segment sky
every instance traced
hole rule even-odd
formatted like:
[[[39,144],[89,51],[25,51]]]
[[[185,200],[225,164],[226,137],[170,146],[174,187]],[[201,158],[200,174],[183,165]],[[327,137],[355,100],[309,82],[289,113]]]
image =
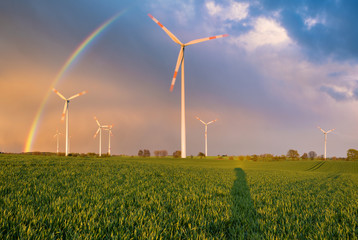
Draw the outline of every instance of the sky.
[[[336,130],[328,134],[327,156],[345,157],[348,148],[358,149],[358,31],[356,27],[358,4],[353,1],[332,0],[322,1],[272,1],[266,0],[244,1],[183,0],[179,1],[149,0],[119,0],[37,1],[14,0],[0,2],[0,151],[20,153],[25,150],[36,115],[40,113],[31,142],[31,151],[56,152],[56,129],[63,133],[60,138],[60,151],[65,152],[65,124],[61,119],[64,101],[50,90],[54,87],[67,98],[87,89],[88,93],[72,100],[69,105],[70,139],[70,152],[98,152],[99,142],[93,136],[97,130],[95,115],[101,124],[112,124],[111,150],[113,154],[137,155],[139,149],[166,150],[170,153],[180,149],[180,72],[173,92],[169,91],[180,46],[171,40],[165,32],[147,16],[149,12],[184,43],[200,38],[224,34],[230,36],[187,46],[185,52],[187,155],[196,155],[204,150],[204,125],[194,117],[198,115],[205,123],[218,118],[218,122],[208,125],[208,155],[286,154],[289,149],[295,149],[301,154],[311,151],[324,154],[324,135],[317,127]],[[117,13],[117,18],[112,22],[87,45],[56,82],[56,76],[69,58],[87,37]],[[108,132],[102,132],[102,152],[106,152],[108,145]]]

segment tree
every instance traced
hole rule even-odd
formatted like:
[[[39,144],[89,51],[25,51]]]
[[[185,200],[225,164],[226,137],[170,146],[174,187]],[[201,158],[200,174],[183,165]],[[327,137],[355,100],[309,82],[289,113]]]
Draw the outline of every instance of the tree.
[[[296,159],[299,158],[299,154],[297,150],[290,149],[287,153],[287,157],[292,159]]]
[[[174,158],[180,158],[181,156],[181,151],[178,150],[174,152],[173,155]]]
[[[155,150],[154,153],[155,156],[158,157],[166,157],[168,154],[167,150]]]
[[[143,153],[143,157],[150,157],[150,151],[148,149],[144,149]]]
[[[162,150],[161,149],[160,154],[162,157],[166,157],[168,154],[167,150]]]
[[[306,153],[305,153],[300,157],[305,160],[306,159],[308,158],[308,154]]]
[[[311,151],[308,153],[308,157],[312,160],[317,157],[317,153],[315,151]]]
[[[138,152],[138,156],[141,157],[143,157],[143,150],[139,150]]]
[[[197,156],[203,158],[201,157],[205,157],[205,154],[201,152],[199,152]]]
[[[358,151],[355,149],[349,149],[347,152],[347,160],[358,160]]]

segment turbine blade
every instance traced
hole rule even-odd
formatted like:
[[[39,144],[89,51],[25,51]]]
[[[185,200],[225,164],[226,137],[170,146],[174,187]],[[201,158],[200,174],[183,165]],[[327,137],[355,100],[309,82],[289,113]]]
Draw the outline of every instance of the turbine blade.
[[[326,132],[329,133],[335,130],[336,129],[332,129],[328,131]]]
[[[101,126],[99,122],[96,117],[96,115],[94,118],[97,123],[100,128]]]
[[[206,123],[200,119],[200,118],[196,116],[196,119],[203,123],[205,126]]]
[[[178,57],[174,73],[173,78],[171,84],[170,91],[172,92],[174,87],[178,71],[182,61],[183,57],[183,49],[185,48],[181,47]]]
[[[93,138],[97,138],[96,137],[100,130],[100,129],[99,127],[95,134]]]
[[[77,97],[87,93],[87,91],[83,91],[83,92],[77,94],[70,97],[68,100],[71,100]]]
[[[185,44],[184,45],[186,46],[202,42],[214,39],[225,37],[230,36],[227,34],[222,34],[224,35],[219,35],[210,37],[204,38],[193,40]]]
[[[208,125],[217,121],[219,119],[216,119],[207,123]]]
[[[54,88],[52,90],[59,96],[64,100],[67,100],[65,97]]]
[[[318,126],[317,128],[318,128],[324,133],[326,133],[322,128]]]
[[[163,29],[172,40],[178,44],[183,45],[179,39],[164,26],[155,18],[150,14],[148,14],[149,17]]]
[[[63,121],[65,117],[68,103],[66,99],[64,107],[62,114],[61,120]]]

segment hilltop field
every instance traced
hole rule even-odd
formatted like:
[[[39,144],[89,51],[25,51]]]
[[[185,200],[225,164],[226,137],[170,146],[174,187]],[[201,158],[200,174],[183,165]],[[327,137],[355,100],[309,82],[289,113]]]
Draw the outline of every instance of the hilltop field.
[[[147,158],[113,157],[108,158],[19,155],[1,154],[0,159],[0,239],[159,239],[260,239],[264,238],[295,239],[358,239],[358,162],[338,161],[295,161],[261,162],[232,160],[200,159]]]

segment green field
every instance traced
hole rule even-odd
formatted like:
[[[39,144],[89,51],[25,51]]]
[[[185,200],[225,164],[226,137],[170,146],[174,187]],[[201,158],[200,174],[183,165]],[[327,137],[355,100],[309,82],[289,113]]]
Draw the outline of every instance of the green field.
[[[256,162],[232,160],[178,159],[148,159],[116,157],[106,158],[57,157],[22,155],[0,155],[0,239],[156,239],[274,239],[358,239],[358,162],[289,161],[275,162]]]

